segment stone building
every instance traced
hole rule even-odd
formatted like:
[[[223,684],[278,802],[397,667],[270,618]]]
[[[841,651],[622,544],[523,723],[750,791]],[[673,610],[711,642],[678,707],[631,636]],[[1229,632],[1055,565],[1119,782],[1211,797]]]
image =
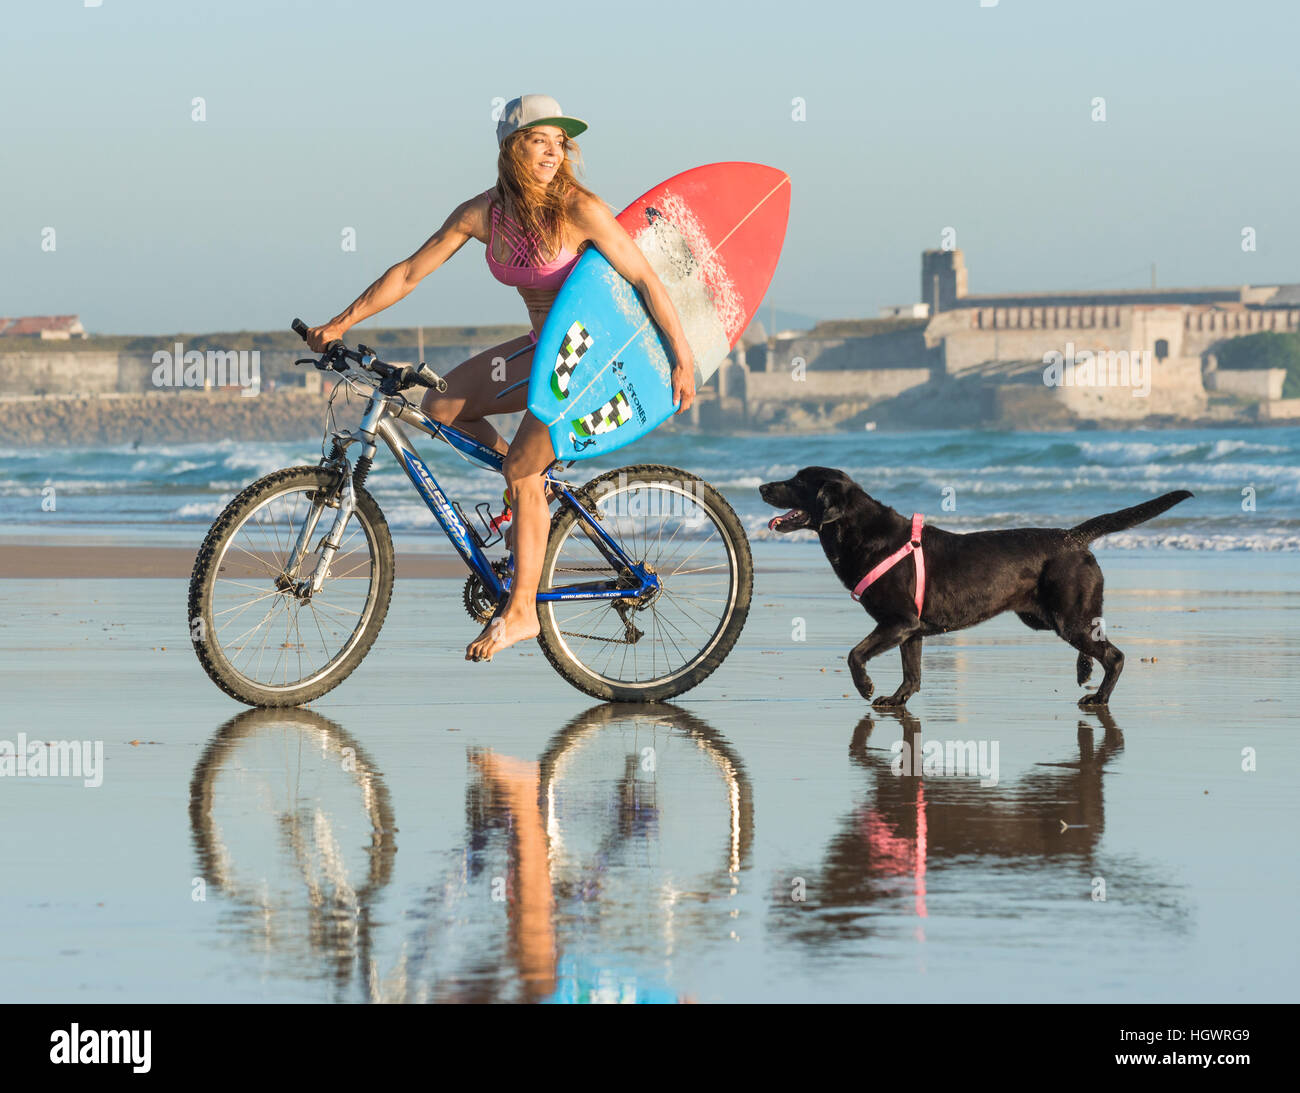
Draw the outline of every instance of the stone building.
[[[931,250],[922,255],[921,288],[928,319],[902,318],[828,322],[770,339],[760,363],[751,348],[735,356],[726,378],[730,392],[746,391],[744,415],[749,422],[804,420],[834,425],[878,412],[914,423],[1067,424],[1072,422],[1243,415],[1249,402],[1256,417],[1300,416],[1300,400],[1281,400],[1282,371],[1218,373],[1216,352],[1225,340],[1265,331],[1300,331],[1300,285],[1278,285],[972,295],[962,251]]]
[[[73,338],[86,338],[87,334],[77,315],[61,315],[59,316],[29,316],[17,318],[0,317],[0,338],[32,338],[40,340],[69,340]]]

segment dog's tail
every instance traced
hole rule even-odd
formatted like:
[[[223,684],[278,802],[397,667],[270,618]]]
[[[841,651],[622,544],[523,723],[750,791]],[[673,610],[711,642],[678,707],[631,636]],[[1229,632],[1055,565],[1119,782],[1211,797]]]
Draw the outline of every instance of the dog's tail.
[[[1071,529],[1068,534],[1078,541],[1085,544],[1105,535],[1136,526],[1154,518],[1179,503],[1193,496],[1190,491],[1178,490],[1138,505],[1092,518]]]

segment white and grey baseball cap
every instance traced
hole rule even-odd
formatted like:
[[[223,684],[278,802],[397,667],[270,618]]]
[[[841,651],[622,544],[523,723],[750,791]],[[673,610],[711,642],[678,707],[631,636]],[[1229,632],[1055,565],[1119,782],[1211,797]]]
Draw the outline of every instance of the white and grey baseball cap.
[[[497,127],[497,136],[499,145],[518,130],[541,124],[551,125],[561,128],[568,137],[575,137],[588,128],[587,123],[577,118],[565,116],[558,102],[550,96],[538,94],[527,94],[512,99],[506,104]]]

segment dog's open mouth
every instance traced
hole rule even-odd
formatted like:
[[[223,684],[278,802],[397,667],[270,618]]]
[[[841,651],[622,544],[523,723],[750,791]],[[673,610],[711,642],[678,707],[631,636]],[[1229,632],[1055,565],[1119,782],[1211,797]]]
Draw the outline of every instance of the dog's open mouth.
[[[778,532],[788,532],[810,526],[810,517],[806,511],[798,509],[792,509],[787,512],[774,517],[768,523],[769,529]]]

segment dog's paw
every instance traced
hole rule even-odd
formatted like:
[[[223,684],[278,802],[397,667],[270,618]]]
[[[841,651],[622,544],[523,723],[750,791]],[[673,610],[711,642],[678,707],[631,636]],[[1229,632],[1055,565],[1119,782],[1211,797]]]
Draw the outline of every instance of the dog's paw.
[[[878,697],[873,703],[873,707],[882,709],[889,708],[901,708],[905,706],[908,696],[897,694]]]
[[[1096,693],[1086,695],[1079,700],[1078,706],[1083,709],[1104,709],[1108,707],[1108,702],[1099,698]]]
[[[864,699],[869,700],[874,692],[874,685],[872,680],[868,677],[864,675],[860,678],[854,678],[853,681],[856,688],[860,694]]]

